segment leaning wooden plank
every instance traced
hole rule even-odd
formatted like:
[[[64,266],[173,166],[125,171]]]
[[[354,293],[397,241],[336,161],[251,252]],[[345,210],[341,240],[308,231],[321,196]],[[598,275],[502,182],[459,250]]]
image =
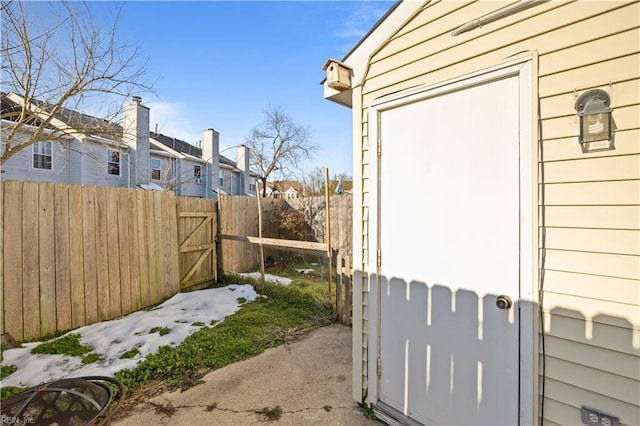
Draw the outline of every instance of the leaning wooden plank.
[[[38,238],[38,184],[35,182],[25,182],[23,186],[22,236],[23,240],[22,254],[23,276],[23,292],[22,309],[25,339],[33,339],[40,336],[39,275],[39,258],[38,251],[39,247]]]
[[[85,304],[83,242],[82,192],[80,186],[76,185],[69,185],[69,212],[70,242],[71,301],[72,327],[79,327],[86,324],[86,312]]]
[[[324,243],[280,239],[270,238],[261,238],[257,237],[247,236],[247,240],[253,244],[261,244],[269,246],[279,247],[283,247],[314,250],[321,251],[327,251],[328,244]]]
[[[3,182],[4,188],[4,216],[3,239],[5,248],[3,260],[4,266],[4,302],[3,311],[5,327],[5,331],[9,333],[18,341],[24,340],[22,301],[22,273],[23,269],[22,260],[22,183],[14,181]]]
[[[101,321],[112,319],[110,315],[109,273],[108,233],[107,204],[107,190],[112,189],[102,186],[95,187],[95,210],[94,208],[96,231],[96,265],[97,287],[97,298],[98,320]]]
[[[66,185],[54,185],[54,211],[55,253],[55,298],[56,320],[56,329],[60,331],[72,328],[71,295],[70,243],[69,206],[69,187]]]
[[[98,322],[98,293],[96,247],[95,197],[95,187],[91,186],[82,186],[82,193],[83,238],[84,280],[85,302],[85,310],[86,324],[92,324]]]
[[[55,257],[54,211],[54,186],[50,183],[39,183],[39,195],[38,226],[39,234],[38,238],[39,244],[39,263],[40,271],[39,275],[40,287],[40,331],[41,335],[49,334],[55,331],[56,324]]]

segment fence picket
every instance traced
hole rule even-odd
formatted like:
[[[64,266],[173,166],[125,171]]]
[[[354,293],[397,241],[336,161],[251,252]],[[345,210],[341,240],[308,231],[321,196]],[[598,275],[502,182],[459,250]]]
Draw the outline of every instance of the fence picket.
[[[85,298],[84,287],[83,231],[83,221],[82,196],[81,187],[77,185],[69,185],[69,219],[70,241],[71,303],[71,318],[73,327],[79,327],[86,324]]]
[[[109,263],[108,244],[107,195],[106,187],[95,187],[95,224],[96,228],[95,233],[96,243],[95,247],[96,257],[97,306],[97,311],[98,321],[106,320],[111,318],[110,313],[109,276]]]
[[[40,334],[48,334],[56,331],[56,309],[55,252],[53,249],[55,242],[54,226],[55,222],[54,217],[54,194],[53,185],[49,183],[41,183],[39,187],[38,213],[39,245],[38,249],[39,255],[40,317]]]
[[[23,286],[22,290],[23,294],[22,309],[24,317],[23,321],[24,327],[24,335],[26,339],[31,339],[39,336],[40,330],[39,282],[38,229],[38,187],[36,182],[24,182],[23,187],[22,235],[23,240],[22,255],[22,265],[28,265],[28,267],[23,267]]]
[[[22,183],[9,181],[4,183],[4,217],[5,225],[3,230],[4,246],[4,297],[4,316],[5,330],[11,333],[16,340],[24,340],[23,318],[22,273],[22,247],[23,243],[22,234]]]
[[[111,318],[116,318],[122,315],[121,297],[120,288],[120,260],[118,222],[118,192],[111,190],[107,192],[107,239],[109,291],[109,310]]]
[[[56,311],[56,330],[66,330],[72,328],[71,291],[70,248],[70,227],[69,220],[61,220],[58,218],[69,218],[69,187],[66,185],[54,185],[54,215],[57,220],[54,220],[55,246],[54,250],[55,254],[55,275],[56,279],[55,286],[56,301],[55,305]]]
[[[95,202],[95,187],[87,186],[81,187],[82,197],[83,255],[84,288],[85,310],[85,324],[90,324],[98,321],[98,295],[97,270],[96,241]]]

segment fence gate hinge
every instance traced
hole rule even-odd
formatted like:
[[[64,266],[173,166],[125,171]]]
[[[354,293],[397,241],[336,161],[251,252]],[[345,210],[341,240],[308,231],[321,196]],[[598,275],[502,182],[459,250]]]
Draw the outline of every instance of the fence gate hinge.
[[[381,250],[378,250],[377,253],[377,266],[380,267],[381,265]]]
[[[377,358],[377,376],[380,377],[381,375],[381,368],[382,370],[381,362],[381,358]]]

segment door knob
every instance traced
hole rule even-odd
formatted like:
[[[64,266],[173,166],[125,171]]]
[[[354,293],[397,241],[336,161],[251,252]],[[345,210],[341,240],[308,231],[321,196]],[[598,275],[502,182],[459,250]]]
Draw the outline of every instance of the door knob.
[[[496,302],[496,306],[500,309],[505,310],[509,310],[513,303],[510,297],[506,295],[501,295],[497,297]]]

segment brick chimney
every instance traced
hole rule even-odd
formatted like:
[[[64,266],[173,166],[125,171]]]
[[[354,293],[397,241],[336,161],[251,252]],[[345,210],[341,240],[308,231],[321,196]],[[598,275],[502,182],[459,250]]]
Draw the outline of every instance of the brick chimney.
[[[219,185],[219,133],[211,128],[203,131],[202,146],[202,157],[205,162],[205,167],[202,174],[202,177],[204,181],[205,194],[203,194],[205,198],[212,198]]]
[[[142,98],[138,96],[133,96],[132,102],[124,106],[123,135],[123,141],[129,148],[129,166],[130,186],[134,187],[139,184],[149,183],[150,179],[150,152],[149,131],[150,127],[149,116],[149,108],[141,104]]]

